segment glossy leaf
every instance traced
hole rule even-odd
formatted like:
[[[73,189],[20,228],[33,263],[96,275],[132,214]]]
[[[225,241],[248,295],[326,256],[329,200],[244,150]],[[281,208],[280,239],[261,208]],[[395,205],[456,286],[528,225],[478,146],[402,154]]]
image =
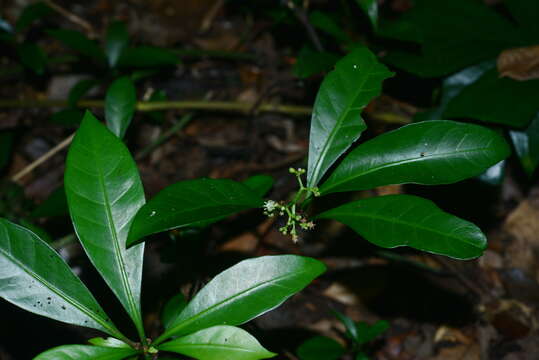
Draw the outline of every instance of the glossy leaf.
[[[132,80],[128,77],[121,77],[113,82],[107,91],[105,102],[105,115],[107,126],[114,134],[120,138],[123,138],[135,112],[136,104],[136,91]]]
[[[177,55],[165,49],[155,47],[141,46],[142,47],[127,48],[123,51],[118,62],[118,66],[131,67],[149,67],[170,66],[174,66],[182,63]]]
[[[177,228],[205,226],[241,211],[262,206],[262,198],[245,185],[241,183],[226,179],[212,179],[205,178],[201,179],[182,181],[167,187],[159,193],[137,212],[129,233],[128,246],[132,245],[147,235]]]
[[[395,23],[380,27],[379,35],[401,40],[417,42],[422,46],[419,54],[399,50],[391,51],[383,58],[386,62],[407,71],[420,76],[429,77],[443,76],[457,71],[463,68],[495,57],[503,50],[519,44],[519,35],[517,30],[510,22],[480,1],[456,0],[447,1],[415,0],[413,8],[408,11]]]
[[[137,354],[136,350],[129,348],[119,348],[103,347],[84,345],[64,345],[45,351],[33,359],[36,360],[121,360]]]
[[[398,129],[381,135],[362,144],[347,155],[320,189],[322,195],[335,192],[362,190],[390,184],[414,183],[427,185],[446,184],[457,182],[480,174],[509,155],[510,149],[504,139],[494,131],[481,126],[451,121],[438,120],[421,122],[404,126]]]
[[[492,69],[484,74],[479,80],[464,89],[449,103],[443,116],[454,118],[471,118],[480,120],[485,122],[501,124],[517,127],[523,127],[527,125],[539,110],[539,105],[535,100],[535,95],[539,90],[539,80],[522,81],[518,81],[507,78],[500,78],[496,69]]]
[[[485,172],[478,176],[479,180],[487,184],[495,186],[499,185],[503,182],[507,160],[503,160],[488,168]]]
[[[331,311],[339,320],[345,327],[346,331],[346,334],[350,339],[355,341],[358,337],[357,329],[356,324],[352,319],[345,315],[335,310]]]
[[[130,346],[126,343],[118,339],[112,337],[104,338],[100,337],[96,337],[89,340],[87,342],[95,346],[105,347],[122,348],[130,348]]]
[[[442,119],[448,105],[450,101],[458,95],[468,86],[475,82],[489,70],[495,68],[497,62],[490,60],[468,67],[444,79],[442,83],[440,101],[439,105],[435,108],[419,113],[414,116],[414,120],[419,121]]]
[[[129,40],[129,35],[125,23],[117,21],[111,23],[107,29],[106,37],[105,50],[109,65],[112,68],[116,66],[124,49],[128,46]]]
[[[68,102],[70,107],[76,107],[78,101],[88,93],[94,87],[100,83],[96,80],[87,78],[81,80],[74,85],[71,89],[68,96]]]
[[[36,235],[27,229],[12,223],[4,219],[0,219],[0,296],[13,304],[30,312],[67,323],[94,328],[110,334],[119,334],[114,326],[86,287],[73,273],[69,267],[56,252]]]
[[[261,197],[265,196],[270,190],[273,186],[274,180],[271,176],[267,175],[255,175],[250,177],[243,181],[243,184],[250,188],[256,194]]]
[[[214,326],[174,340],[170,341],[159,346],[158,349],[164,351],[174,352],[200,360],[254,360],[271,358],[277,355],[264,349],[255,338],[243,329],[231,326]]]
[[[378,62],[375,56],[366,48],[357,48],[337,63],[335,70],[328,74],[322,83],[315,102],[311,122],[307,182],[308,186],[312,187],[316,186],[322,177],[336,160],[357,140],[366,127],[361,115],[362,110],[371,100],[380,93],[382,81],[392,75],[386,67]]]
[[[64,182],[69,209],[76,233],[91,261],[121,302],[139,329],[142,328],[140,309],[140,291],[144,245],[135,246],[127,251],[125,247],[128,229],[136,212],[144,203],[144,193],[136,166],[128,150],[122,142],[93,117],[91,113],[87,112],[68,152]]]
[[[43,2],[40,1],[26,6],[17,20],[15,26],[15,31],[20,32],[27,28],[35,21],[52,13],[52,9],[47,5]]]
[[[368,16],[374,29],[376,29],[378,25],[378,0],[356,0],[358,4]]]
[[[512,140],[515,150],[526,173],[531,177],[539,164],[539,112],[532,121],[528,128],[523,131],[510,131],[510,136]]]
[[[193,298],[182,312],[156,341],[158,343],[172,336],[178,336],[188,334],[212,326],[225,324],[232,325],[239,325],[265,313],[278,306],[291,296],[300,291],[315,278],[325,271],[325,265],[314,259],[292,255],[266,256],[243,261],[219,274],[212,280]]]
[[[48,34],[60,41],[67,46],[72,49],[82,54],[95,59],[99,61],[103,60],[105,56],[103,52],[96,42],[87,38],[84,34],[78,31],[73,30],[61,29],[56,30],[48,30]]]
[[[24,43],[17,46],[17,52],[20,59],[23,64],[27,67],[34,71],[37,75],[42,75],[45,71],[47,63],[47,57],[45,53],[37,44],[33,43]]]
[[[296,76],[300,78],[305,78],[324,72],[331,70],[335,65],[339,58],[336,54],[325,52],[314,51],[308,47],[303,47],[300,51],[294,64],[293,71]]]
[[[169,327],[174,319],[181,313],[187,304],[187,301],[185,297],[181,292],[167,301],[165,305],[161,314],[161,321],[165,329]]]
[[[339,343],[333,339],[323,336],[316,336],[306,341],[299,346],[297,350],[297,354],[300,360],[336,360],[341,359],[341,357],[345,352],[344,347]]]
[[[327,218],[334,219],[347,225],[373,244],[386,248],[393,248],[403,246],[407,246],[424,251],[460,259],[469,259],[481,256],[486,247],[486,237],[477,226],[469,222],[442,211],[433,202],[419,197],[408,195],[388,195],[351,202],[318,215],[317,218]]]

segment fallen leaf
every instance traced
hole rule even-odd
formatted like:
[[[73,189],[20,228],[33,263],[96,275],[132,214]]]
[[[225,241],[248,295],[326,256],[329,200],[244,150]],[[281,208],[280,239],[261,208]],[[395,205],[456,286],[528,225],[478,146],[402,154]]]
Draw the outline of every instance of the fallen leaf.
[[[539,45],[509,49],[502,52],[499,56],[497,62],[497,66],[500,77],[508,77],[515,80],[524,81],[534,79],[539,79]]]

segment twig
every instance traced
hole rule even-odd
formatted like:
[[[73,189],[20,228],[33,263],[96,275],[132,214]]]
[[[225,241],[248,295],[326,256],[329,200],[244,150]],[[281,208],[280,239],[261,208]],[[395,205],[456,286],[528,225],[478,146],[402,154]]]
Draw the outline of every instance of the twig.
[[[309,21],[307,13],[304,8],[299,8],[293,1],[289,0],[284,0],[287,7],[293,12],[296,17],[302,24],[306,30],[309,37],[318,52],[324,52],[324,48],[320,40],[316,31]]]
[[[148,146],[140,151],[136,156],[135,159],[138,160],[142,159],[150,153],[157,147],[167,140],[176,133],[185,127],[192,118],[194,114],[190,113],[185,115],[175,124],[168,130],[160,136]]]
[[[251,103],[236,102],[202,101],[141,101],[136,104],[137,110],[143,112],[162,110],[202,110],[211,111],[238,112],[248,114],[252,107]],[[67,100],[43,99],[45,100],[31,99],[10,99],[6,100],[0,100],[0,108],[30,108],[65,107],[69,105]],[[258,109],[259,112],[265,112],[284,113],[290,115],[307,116],[311,114],[313,108],[303,106],[262,103]],[[77,106],[83,108],[100,108],[104,107],[104,101],[100,100],[82,100],[77,102]]]
[[[90,23],[64,8],[60,6],[51,0],[45,0],[45,3],[51,8],[65,17],[70,21],[84,28],[88,35],[92,38],[95,36],[95,31],[93,27]]]
[[[200,30],[201,32],[205,32],[209,30],[210,29],[213,22],[220,9],[222,8],[224,4],[224,0],[217,0],[207,13],[203,20],[201,24]]]
[[[28,165],[20,171],[14,175],[11,179],[14,183],[19,180],[32,171],[40,165],[45,162],[50,158],[68,146],[71,142],[75,134],[72,134],[67,138],[37,159]]]

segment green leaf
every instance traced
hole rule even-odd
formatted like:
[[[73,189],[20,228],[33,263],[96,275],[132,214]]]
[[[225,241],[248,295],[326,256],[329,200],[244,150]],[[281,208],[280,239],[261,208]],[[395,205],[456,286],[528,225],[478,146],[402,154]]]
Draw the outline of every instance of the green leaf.
[[[13,144],[14,138],[14,132],[10,131],[1,131],[0,134],[0,171],[9,163],[11,156],[11,152]]]
[[[522,37],[526,38],[530,44],[535,44],[539,35],[539,26],[538,17],[539,11],[539,2],[527,0],[505,0],[505,4],[509,9],[513,17],[517,22],[521,31]]]
[[[145,202],[143,189],[136,166],[128,150],[122,142],[93,117],[90,112],[86,112],[85,116],[68,152],[64,182],[69,209],[76,233],[91,261],[123,305],[139,329],[143,329],[140,311],[140,289],[144,246],[140,245],[127,250],[125,246],[128,230],[134,215]]]
[[[488,168],[485,172],[478,176],[478,180],[479,180],[487,184],[495,186],[499,185],[503,182],[507,160],[503,160]]]
[[[326,33],[332,36],[336,39],[343,44],[350,44],[353,42],[349,35],[345,32],[341,26],[331,17],[322,12],[318,11],[313,11],[309,17],[309,21],[312,25]]]
[[[537,113],[535,117],[525,131],[510,131],[510,135],[513,145],[521,163],[527,175],[531,177],[539,164],[539,113]]]
[[[106,36],[105,50],[109,65],[112,69],[116,66],[124,49],[128,46],[129,40],[129,35],[126,27],[124,22],[114,21],[108,26]]]
[[[481,256],[486,247],[486,238],[479,228],[473,224],[442,211],[433,202],[419,197],[408,195],[388,195],[351,202],[318,215],[317,218],[328,218],[337,220],[349,226],[368,241],[385,248],[391,248],[406,246],[431,253],[443,255],[458,259],[469,259]]]
[[[384,320],[378,320],[375,324],[371,325],[365,322],[360,322],[356,323],[358,338],[357,336],[357,340],[359,344],[365,344],[370,342],[390,328],[390,326],[388,322]]]
[[[435,108],[416,114],[417,115],[413,118],[418,121],[433,120],[441,119],[450,101],[458,95],[468,86],[475,82],[489,70],[493,69],[496,65],[495,61],[489,60],[476,65],[471,66],[460,71],[450,76],[443,80],[441,89],[440,104]]]
[[[366,48],[357,48],[337,63],[335,70],[328,74],[322,83],[315,102],[311,123],[307,183],[310,188],[316,186],[322,177],[336,160],[357,140],[366,127],[361,115],[362,111],[372,98],[380,94],[382,81],[392,75],[385,66],[379,63],[374,55]]]
[[[346,334],[351,340],[355,341],[358,337],[356,324],[355,323],[352,319],[345,315],[335,310],[331,311],[339,320],[344,325],[346,330]]]
[[[435,120],[411,124],[383,134],[362,144],[347,155],[319,190],[323,194],[347,191],[363,190],[391,184],[416,183],[426,185],[447,184],[457,182],[480,174],[509,155],[510,148],[502,137],[492,130],[481,126],[451,121]]]
[[[300,51],[297,57],[296,62],[293,67],[293,73],[300,78],[305,78],[324,72],[331,70],[335,65],[339,58],[338,55],[332,53],[315,51],[308,47],[303,47]]]
[[[104,338],[100,337],[96,337],[89,340],[87,342],[95,346],[105,347],[120,348],[130,348],[130,346],[126,343],[118,339],[112,337]]]
[[[278,306],[291,296],[300,291],[315,278],[325,271],[324,264],[314,259],[292,255],[266,256],[243,261],[219,274],[212,280],[195,296],[167,330],[154,342],[158,344],[171,336],[179,336],[191,333],[212,326],[225,324],[232,325],[238,325],[246,322],[269,311]]]
[[[43,228],[35,224],[31,221],[27,219],[22,218],[19,222],[21,226],[34,233],[39,238],[45,242],[49,244],[52,243],[53,239],[49,233]]]
[[[82,79],[73,86],[69,92],[68,98],[68,102],[70,107],[77,107],[77,102],[99,83],[96,79]]]
[[[384,57],[384,61],[397,67],[417,75],[427,77],[443,76],[457,71],[463,68],[497,56],[503,50],[521,44],[517,29],[507,20],[480,1],[458,0],[446,1],[416,0],[413,8],[405,13],[397,22],[380,28],[379,35],[405,41],[412,41],[420,43],[421,49],[420,54],[397,50],[391,51]]]
[[[149,67],[172,66],[178,65],[182,62],[177,55],[170,51],[165,49],[154,47],[142,46],[140,47],[130,47],[125,49],[122,53],[118,62],[118,66],[129,67]]]
[[[100,62],[104,60],[105,56],[102,50],[96,42],[87,38],[83,33],[73,30],[60,29],[56,30],[48,30],[47,33],[53,37],[60,41],[70,48],[82,54],[95,59]]]
[[[374,29],[376,29],[378,25],[378,0],[356,0],[358,4],[368,16]]]
[[[135,112],[137,99],[136,98],[136,90],[132,81],[129,77],[121,77],[113,82],[107,91],[105,102],[105,115],[107,126],[114,134],[120,138],[123,138]]]
[[[187,301],[185,297],[181,292],[168,300],[165,305],[161,314],[161,321],[165,329],[169,327],[174,319],[180,314],[187,305]]]
[[[345,350],[342,345],[333,339],[323,336],[316,336],[306,341],[299,346],[297,350],[297,354],[300,360],[336,360],[340,359],[343,354],[344,356]]]
[[[34,360],[121,360],[138,353],[132,348],[125,349],[84,345],[64,345],[46,351],[38,355]]]
[[[152,234],[177,228],[206,226],[236,213],[247,209],[261,207],[263,199],[245,185],[241,183],[226,179],[215,179],[201,178],[201,179],[182,181],[167,187],[160,192],[138,211],[136,215],[130,230],[127,242],[128,246],[135,244],[145,236]]]
[[[112,335],[119,333],[87,288],[74,274],[61,257],[49,246],[36,235],[27,229],[10,222],[4,219],[0,219],[0,296],[15,305],[30,312],[67,323],[98,329]]]
[[[250,188],[256,194],[261,197],[265,196],[270,190],[273,186],[274,180],[271,176],[267,175],[255,175],[250,177],[243,181],[243,184]]]
[[[49,6],[42,2],[36,2],[25,7],[21,14],[17,20],[15,26],[15,31],[20,32],[27,28],[35,21],[48,15],[52,13],[52,9]]]
[[[243,329],[232,326],[216,326],[203,329],[192,334],[170,341],[159,346],[158,349],[164,351],[174,352],[200,360],[254,360],[270,358],[276,355],[264,349],[255,338]]]
[[[539,110],[539,105],[535,100],[535,94],[539,92],[539,80],[518,81],[507,78],[500,78],[496,69],[492,69],[484,74],[481,78],[471,85],[462,90],[455,98],[450,101],[444,114],[445,117],[458,118],[472,118],[487,122],[507,125],[515,127],[522,127],[526,126]]]
[[[38,75],[42,75],[45,71],[47,64],[47,56],[43,50],[35,43],[24,43],[17,46],[17,52],[19,57],[21,61],[24,65],[32,70]]]

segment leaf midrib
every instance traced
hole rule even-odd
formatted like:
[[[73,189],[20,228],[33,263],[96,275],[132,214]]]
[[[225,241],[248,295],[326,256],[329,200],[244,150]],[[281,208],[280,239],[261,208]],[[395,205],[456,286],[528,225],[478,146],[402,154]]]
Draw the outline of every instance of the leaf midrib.
[[[251,353],[255,354],[259,352],[258,351],[245,348],[238,346],[219,344],[195,343],[194,343],[192,344],[176,344],[168,346],[163,346],[159,348],[166,351],[172,351],[170,350],[179,351],[175,349],[188,348],[186,349],[193,348],[211,349],[220,350],[229,350],[240,351],[246,353]]]
[[[348,177],[343,177],[341,181],[336,181],[330,186],[324,189],[322,186],[321,193],[327,193],[327,191],[354,180],[361,177],[385,168],[414,162],[428,160],[445,157],[450,155],[468,153],[479,152],[481,151],[492,150],[492,147],[484,147],[482,148],[478,148],[445,153],[439,154],[427,155],[397,161],[384,163],[378,166],[369,169],[357,175],[352,176]]]
[[[354,219],[354,216],[361,217],[368,219],[376,219],[385,222],[393,224],[394,223],[410,227],[419,229],[436,234],[440,235],[444,237],[461,241],[466,243],[476,248],[481,249],[474,244],[466,240],[466,238],[460,238],[452,233],[449,235],[445,232],[437,231],[434,229],[419,225],[415,225],[418,223],[413,223],[392,218],[376,215],[360,213],[358,214],[352,215],[344,213],[334,212],[336,213],[331,213],[331,216],[341,216]],[[407,242],[408,247],[409,246],[409,242]]]
[[[106,320],[100,317],[96,314],[90,309],[85,306],[77,300],[66,294],[55,286],[43,278],[33,271],[23,263],[18,260],[9,253],[4,248],[0,247],[0,252],[13,263],[23,270],[29,275],[43,285],[52,292],[76,308],[87,316],[95,321],[109,331],[114,334],[115,332],[106,321]]]
[[[348,104],[347,109],[340,114],[335,125],[331,131],[322,148],[322,150],[319,154],[312,177],[312,179],[317,179],[323,162],[329,149],[329,144],[333,142],[333,140],[336,135],[337,131],[336,129],[341,126],[344,119],[352,109],[352,106],[362,92],[359,89],[362,89],[365,84],[370,76],[378,74],[376,73],[372,74],[368,74],[365,76],[363,78],[356,94]],[[372,69],[375,64],[374,62],[370,61],[368,65],[368,69]],[[310,184],[314,187],[319,180],[319,179],[315,181],[317,182]],[[336,69],[334,74],[338,74],[342,76],[339,71],[339,74]],[[362,65],[366,67],[366,65]]]
[[[261,283],[255,285],[248,288],[209,307],[199,312],[193,316],[186,319],[171,328],[162,336],[165,337],[165,335],[169,336],[168,334],[176,332],[180,329],[184,328],[197,320],[202,316],[207,313],[219,308],[225,304],[257,288],[266,285],[271,285],[271,283],[279,281],[291,277],[303,275],[309,273],[306,271],[301,271],[296,273],[283,275]],[[182,313],[177,316],[180,317]]]

